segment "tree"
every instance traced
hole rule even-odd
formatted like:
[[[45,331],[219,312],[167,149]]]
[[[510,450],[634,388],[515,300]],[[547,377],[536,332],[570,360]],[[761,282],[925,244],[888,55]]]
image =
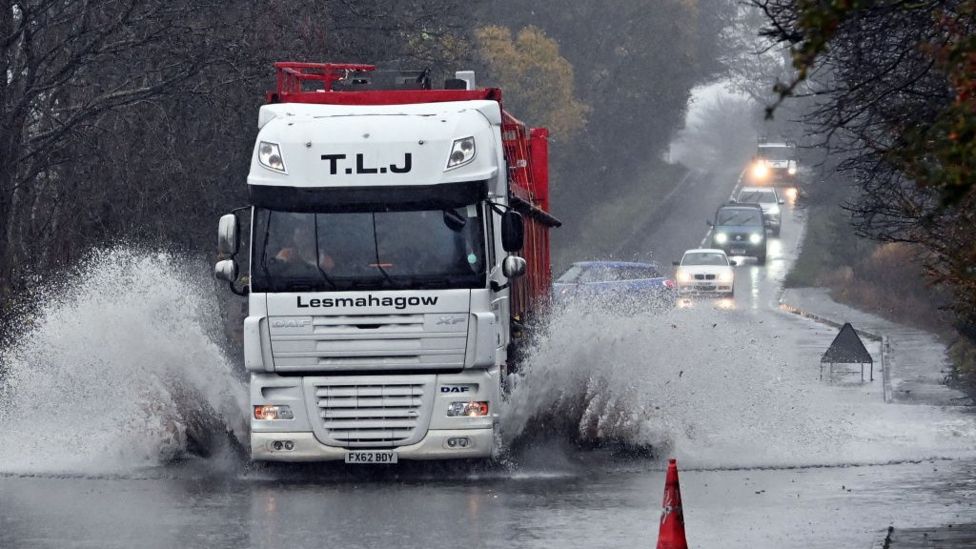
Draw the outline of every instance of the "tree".
[[[199,18],[214,15],[215,5],[206,2],[162,3],[139,0],[122,0],[96,3],[35,0],[0,2],[0,74],[7,76],[0,81],[0,172],[0,219],[3,231],[0,252],[0,300],[8,295],[17,279],[38,262],[50,262],[50,250],[33,249],[35,229],[70,230],[63,222],[75,214],[80,205],[70,183],[73,169],[88,151],[86,141],[94,134],[107,129],[102,125],[108,114],[170,93],[210,64],[202,54],[215,48],[213,35],[188,19],[187,12]]]
[[[673,136],[682,123],[691,88],[722,71],[718,58],[720,32],[735,5],[732,0],[709,1],[708,6],[695,0],[626,0],[610,3],[540,0],[529,3],[513,0],[499,0],[482,9],[482,21],[512,28],[533,25],[559,44],[559,53],[572,65],[577,99],[590,108],[585,128],[570,142],[555,142],[553,149],[553,196],[556,215],[571,220],[557,234],[561,242],[575,239],[574,231],[587,230],[583,221],[606,196],[646,193],[649,175],[655,172]]]
[[[761,35],[760,32],[767,21],[762,12],[749,4],[738,5],[722,30],[721,37],[723,43],[727,46],[721,53],[722,62],[727,68],[730,85],[733,90],[746,94],[757,103],[763,105],[771,104],[777,96],[771,83],[790,80],[795,76],[789,50],[767,36]]]
[[[0,1],[0,73],[8,77],[0,81],[0,277],[0,317],[14,295],[39,275],[69,266],[93,246],[121,240],[209,253],[215,215],[246,202],[244,181],[256,131],[255,120],[265,90],[273,84],[273,60],[356,60],[391,65],[432,66],[436,71],[468,54],[468,21],[451,0],[355,2],[351,0],[259,0],[242,4],[199,0],[112,0],[100,2],[57,2],[50,0]]]
[[[559,54],[558,44],[547,36],[537,27],[527,27],[521,30],[514,39],[510,30],[499,26],[485,26],[475,32],[479,56],[487,67],[487,78],[505,90],[505,100],[512,110],[531,124],[544,126],[550,129],[555,139],[568,141],[584,127],[589,108],[574,96],[573,69],[569,62]]]
[[[802,82],[823,101],[809,119],[830,138],[828,143],[842,159],[840,169],[850,175],[861,192],[848,204],[859,232],[882,241],[917,243],[924,249],[930,276],[954,290],[959,317],[970,324],[976,317],[976,241],[972,237],[976,219],[976,94],[976,0],[962,0],[809,2],[797,0],[754,0],[769,18],[765,34],[789,46],[797,76],[776,86],[781,100],[794,94]]]

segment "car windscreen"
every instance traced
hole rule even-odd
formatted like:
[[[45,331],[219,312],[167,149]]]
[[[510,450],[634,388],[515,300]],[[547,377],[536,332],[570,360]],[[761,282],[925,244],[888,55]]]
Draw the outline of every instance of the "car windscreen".
[[[761,212],[756,208],[723,208],[718,211],[715,224],[722,226],[761,226],[763,222]]]
[[[738,202],[747,203],[776,203],[777,201],[775,194],[771,191],[741,191],[738,197]]]
[[[255,212],[252,263],[252,284],[254,291],[300,291],[471,288],[484,286],[486,271],[483,216],[479,207],[473,204],[465,207],[441,210],[380,211],[329,213],[299,213],[257,208]]]
[[[793,160],[795,157],[795,149],[791,147],[759,147],[758,151],[758,155],[763,158],[771,160]]]
[[[728,260],[726,255],[722,253],[712,252],[698,252],[685,254],[681,262],[681,266],[729,266]]]
[[[577,282],[579,277],[583,270],[581,266],[577,265],[573,265],[562,275],[556,280],[556,283],[573,283]]]

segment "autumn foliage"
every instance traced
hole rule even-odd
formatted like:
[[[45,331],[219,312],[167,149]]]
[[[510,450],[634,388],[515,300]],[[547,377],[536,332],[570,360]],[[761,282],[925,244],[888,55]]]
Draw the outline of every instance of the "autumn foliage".
[[[505,101],[512,111],[529,123],[549,128],[554,139],[567,140],[577,134],[585,125],[590,108],[574,96],[574,75],[572,66],[559,52],[558,44],[537,27],[530,26],[522,29],[515,35],[505,27],[491,25],[479,28],[475,33],[478,54],[487,67],[486,73],[492,84],[501,87],[505,92]]]

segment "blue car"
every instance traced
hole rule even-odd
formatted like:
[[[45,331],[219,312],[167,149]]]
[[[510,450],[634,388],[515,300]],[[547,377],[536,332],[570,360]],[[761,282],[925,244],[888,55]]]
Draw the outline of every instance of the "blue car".
[[[626,304],[636,305],[636,308],[670,308],[674,306],[677,294],[674,282],[662,274],[658,264],[614,261],[589,261],[575,263],[554,282],[555,302],[561,302],[594,297],[596,304],[616,306]]]

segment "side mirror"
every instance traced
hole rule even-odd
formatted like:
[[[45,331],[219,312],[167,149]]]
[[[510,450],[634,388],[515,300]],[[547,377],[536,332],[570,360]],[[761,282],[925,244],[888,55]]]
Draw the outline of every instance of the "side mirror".
[[[673,261],[672,264],[674,266],[680,266],[680,261]]]
[[[509,279],[517,278],[525,274],[527,264],[524,258],[517,256],[508,256],[503,260],[502,267],[502,271],[505,277]]]
[[[225,259],[216,263],[215,268],[215,277],[231,284],[235,283],[237,278],[237,267],[234,261],[230,259]]]
[[[501,219],[502,247],[507,252],[516,252],[521,250],[524,245],[524,222],[520,213],[511,210],[506,210]]]
[[[237,253],[239,244],[237,230],[237,217],[233,214],[226,214],[220,218],[218,228],[218,253],[222,256],[231,256]]]
[[[778,200],[778,204],[782,205],[785,204],[785,200],[781,198],[779,199]]]
[[[706,225],[710,227],[714,227],[714,225],[712,221],[710,220],[706,220]]]
[[[733,267],[738,265],[737,261],[733,260],[730,260],[729,263],[730,266],[734,266]]]

